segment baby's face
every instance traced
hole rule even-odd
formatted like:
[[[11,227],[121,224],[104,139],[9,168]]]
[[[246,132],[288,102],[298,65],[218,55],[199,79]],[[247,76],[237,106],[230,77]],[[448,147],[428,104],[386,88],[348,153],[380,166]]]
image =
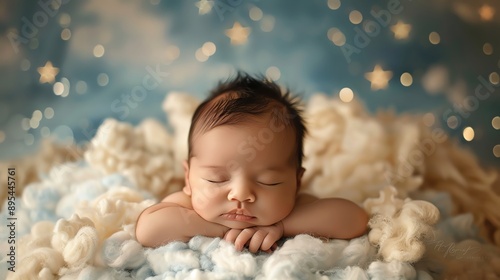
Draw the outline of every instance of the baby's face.
[[[219,126],[210,130],[195,138],[193,142],[193,155],[190,160],[189,168],[185,163],[186,173],[186,186],[184,190],[191,198],[193,209],[207,221],[218,223],[233,228],[247,228],[245,227],[271,225],[285,218],[293,209],[302,171],[297,168],[296,161],[295,139],[293,131],[282,126],[278,126],[267,118],[261,117],[258,122]]]

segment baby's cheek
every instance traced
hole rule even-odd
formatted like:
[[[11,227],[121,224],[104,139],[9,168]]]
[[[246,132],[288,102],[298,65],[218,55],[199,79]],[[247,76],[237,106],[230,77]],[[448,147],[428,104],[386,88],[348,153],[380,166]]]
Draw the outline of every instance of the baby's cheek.
[[[283,219],[290,214],[294,207],[295,201],[296,200],[292,199],[280,197],[281,198],[268,204],[272,207],[267,211],[272,214],[270,215],[275,221],[272,222],[277,222]]]

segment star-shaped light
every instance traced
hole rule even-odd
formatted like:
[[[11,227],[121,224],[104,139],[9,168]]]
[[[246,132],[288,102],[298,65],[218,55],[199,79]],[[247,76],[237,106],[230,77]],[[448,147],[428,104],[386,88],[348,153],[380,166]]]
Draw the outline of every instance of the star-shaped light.
[[[495,13],[495,9],[492,7],[486,4],[482,6],[481,7],[479,10],[479,14],[482,20],[487,21],[492,20]]]
[[[408,38],[409,33],[411,29],[411,25],[409,24],[405,24],[404,22],[400,21],[398,21],[395,25],[391,26],[391,30],[395,33],[394,34],[395,39],[404,39]]]
[[[226,36],[230,37],[231,43],[231,44],[236,45],[238,45],[246,43],[251,30],[251,28],[247,27],[242,27],[240,23],[239,22],[235,22],[232,28],[225,31]]]
[[[53,67],[52,63],[48,60],[45,65],[42,67],[38,67],[37,70],[39,72],[40,76],[39,82],[42,83],[53,83],[55,80],[56,75],[59,73],[59,69],[55,67]]]
[[[384,89],[387,88],[389,80],[392,78],[392,71],[384,71],[380,65],[376,65],[374,68],[373,72],[369,72],[365,73],[365,78],[371,82],[371,89],[374,90]]]
[[[213,6],[214,1],[204,0],[200,0],[199,2],[195,3],[199,10],[199,14],[201,15],[206,14],[210,12]]]

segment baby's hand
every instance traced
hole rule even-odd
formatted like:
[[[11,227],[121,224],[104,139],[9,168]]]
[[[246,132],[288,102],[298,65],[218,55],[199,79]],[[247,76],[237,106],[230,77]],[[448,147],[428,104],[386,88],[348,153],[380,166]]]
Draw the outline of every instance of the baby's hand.
[[[242,229],[231,229],[225,233],[224,239],[229,242],[234,243],[237,250],[240,251],[247,245],[250,252],[255,253],[259,250],[270,253],[277,247],[276,243],[283,235],[283,224],[281,221],[271,226],[261,226],[253,227]]]

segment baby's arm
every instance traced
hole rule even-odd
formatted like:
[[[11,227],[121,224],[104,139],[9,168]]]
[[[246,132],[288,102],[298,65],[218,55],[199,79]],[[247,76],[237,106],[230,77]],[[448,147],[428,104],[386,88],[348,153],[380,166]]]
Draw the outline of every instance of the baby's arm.
[[[284,236],[289,237],[301,234],[308,234],[319,237],[343,239],[351,239],[365,234],[367,229],[368,217],[367,213],[360,207],[351,201],[339,198],[317,199],[308,195],[301,195],[298,200],[297,204],[291,213],[283,220],[284,232]]]
[[[196,235],[202,235],[212,237],[223,237],[228,228],[222,225],[209,222],[200,217],[193,209],[189,197],[182,192],[176,192],[166,197],[163,201],[144,210],[140,215],[137,221],[136,230],[136,238],[143,246],[150,247],[157,247],[172,241],[179,241],[186,242]]]

